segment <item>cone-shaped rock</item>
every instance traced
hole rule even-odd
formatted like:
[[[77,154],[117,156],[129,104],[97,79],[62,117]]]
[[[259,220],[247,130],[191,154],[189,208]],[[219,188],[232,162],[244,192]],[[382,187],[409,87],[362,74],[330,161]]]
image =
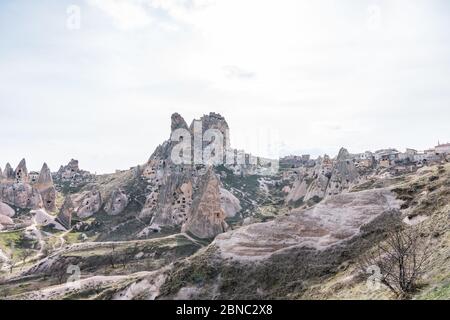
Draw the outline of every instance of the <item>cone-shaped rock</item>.
[[[7,180],[14,180],[14,171],[9,163],[7,163],[5,167],[5,169],[3,175]]]
[[[184,119],[180,114],[176,113],[173,113],[171,117],[171,130],[172,132],[177,129],[184,128],[182,129],[187,129],[187,124]]]
[[[345,148],[341,148],[335,162],[334,161],[331,177],[327,188],[326,195],[328,196],[340,194],[344,191],[348,190],[351,186],[359,177],[357,169],[349,153]]]
[[[37,183],[40,185],[53,185],[53,181],[50,169],[46,163],[44,163],[42,168],[41,169]]]
[[[14,174],[15,178],[17,183],[27,183],[28,181],[28,171],[26,165],[26,160],[24,159],[22,159],[15,171]]]
[[[56,211],[56,202],[55,204],[56,196],[56,190],[54,186],[53,181],[50,169],[45,162],[40,172],[38,180],[34,187],[38,190],[41,195],[43,202],[44,208],[48,211]]]
[[[200,238],[212,238],[226,231],[228,227],[225,221],[225,213],[221,206],[220,182],[217,177],[210,168],[202,178],[199,188],[199,195],[194,199],[188,219],[182,228],[184,232],[189,232]]]
[[[61,223],[66,229],[70,229],[71,227],[72,215],[74,211],[74,205],[71,199],[70,195],[68,195],[65,199],[64,203],[63,204],[57,217],[57,221]]]

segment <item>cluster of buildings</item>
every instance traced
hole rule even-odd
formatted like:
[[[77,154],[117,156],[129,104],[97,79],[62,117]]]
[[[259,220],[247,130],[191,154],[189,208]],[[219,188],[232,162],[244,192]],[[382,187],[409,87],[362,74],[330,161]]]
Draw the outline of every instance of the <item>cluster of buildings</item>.
[[[298,156],[292,155],[281,158],[279,163],[281,167],[290,168],[295,168],[307,166],[305,167],[311,167],[315,166],[316,162],[316,160],[311,159],[310,155],[306,154],[304,155]]]
[[[356,166],[364,168],[386,168],[393,169],[399,172],[418,167],[446,162],[446,161],[450,161],[450,143],[442,144],[438,143],[438,145],[433,148],[428,149],[421,152],[414,149],[407,148],[404,153],[394,149],[384,149],[373,152],[368,151],[358,154],[352,156]]]
[[[407,148],[405,152],[401,152],[396,149],[384,149],[373,152],[369,151],[357,154],[349,155],[354,164],[362,170],[367,169],[388,169],[394,172],[400,173],[410,171],[423,166],[437,164],[450,161],[450,143],[443,144],[439,143],[434,147],[423,151]],[[280,167],[285,168],[314,167],[318,160],[311,159],[310,155],[306,155],[296,156],[292,155],[280,158]],[[327,155],[322,160],[322,164],[327,161],[331,161]]]

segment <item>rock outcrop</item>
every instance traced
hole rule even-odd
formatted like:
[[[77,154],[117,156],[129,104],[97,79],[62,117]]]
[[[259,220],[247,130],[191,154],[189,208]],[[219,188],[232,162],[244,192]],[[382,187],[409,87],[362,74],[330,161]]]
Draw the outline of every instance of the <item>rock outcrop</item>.
[[[187,222],[183,226],[182,230],[185,232],[189,232],[200,238],[212,238],[226,231],[228,227],[225,221],[225,213],[221,207],[220,182],[211,168],[205,175],[199,185],[199,191],[198,196],[194,199]]]
[[[105,205],[104,210],[110,215],[117,215],[123,212],[127,206],[128,204],[128,198],[124,190],[119,188],[113,191],[109,199]]]
[[[305,197],[307,193],[308,189],[308,181],[307,183],[308,176],[307,172],[302,170],[298,175],[294,183],[293,184],[292,188],[285,189],[285,193],[287,191],[287,195],[285,199],[285,202],[289,204],[290,203],[295,203],[303,200]]]
[[[63,180],[71,180],[75,178],[76,174],[80,172],[79,165],[79,161],[72,158],[66,166],[61,166],[61,167],[58,172],[58,174],[61,178]]]
[[[311,200],[317,202],[324,198],[325,198],[326,192],[331,175],[332,171],[332,162],[328,156],[324,156],[324,158],[319,158],[315,167],[313,175],[311,184],[309,186],[304,199],[305,202]]]
[[[336,159],[332,160],[326,155],[322,158],[318,159],[309,185],[306,184],[304,179],[299,179],[298,182],[294,184],[293,189],[288,196],[289,199],[295,201],[294,199],[303,197],[305,202],[311,200],[316,203],[329,196],[337,195],[350,189],[352,185],[356,184],[359,178],[359,174],[357,169],[351,158],[351,156],[345,148],[342,147]],[[307,186],[307,190],[305,191],[305,186]]]
[[[90,217],[99,211],[100,211],[102,204],[101,193],[97,190],[90,191],[86,191],[76,195],[72,199],[75,209],[76,216],[81,219],[85,219]]]
[[[11,218],[14,217],[15,213],[14,209],[11,208],[11,207],[4,203],[0,201],[0,215],[6,216]]]
[[[42,198],[43,203],[44,207],[47,211],[56,211],[56,190],[54,186],[52,177],[51,172],[49,168],[46,163],[44,163],[36,183],[35,182],[34,187],[38,190]]]
[[[64,202],[56,219],[63,226],[67,229],[70,229],[72,225],[72,215],[74,211],[74,205],[72,201],[70,196],[67,196],[64,201]]]
[[[16,183],[28,183],[28,172],[25,159],[22,159],[15,171],[14,174],[14,176]]]
[[[0,184],[0,200],[8,204],[19,208],[26,209],[38,209],[43,207],[42,197],[38,191],[29,184],[23,183],[8,182]]]
[[[268,299],[285,298],[294,293],[301,291],[305,282],[317,280],[324,276],[334,274],[342,263],[368,249],[374,239],[381,236],[377,230],[383,230],[400,222],[400,201],[396,200],[395,195],[384,189],[379,189],[353,193],[347,193],[327,198],[311,209],[292,212],[289,216],[279,217],[270,222],[253,224],[219,235],[209,247],[190,259],[183,261],[169,273],[166,283],[162,287],[161,298],[173,298],[182,290],[190,288],[193,293],[192,299]],[[203,275],[201,282],[197,281],[199,274]],[[358,241],[362,239],[369,241]]]
[[[0,215],[0,231],[13,225],[14,225],[14,223],[12,219],[8,216],[4,215]]]
[[[225,214],[226,218],[231,218],[236,216],[236,214],[242,210],[239,199],[236,197],[229,191],[223,188],[220,188],[220,197],[221,207],[223,211]]]
[[[14,179],[14,171],[9,163],[7,163],[4,170],[3,175],[4,179],[8,181],[13,181]]]
[[[67,191],[67,187],[68,189],[74,191],[78,191],[89,182],[93,181],[93,176],[90,172],[86,171],[80,169],[78,160],[73,159],[65,166],[61,166],[57,173],[53,174],[53,178],[57,188],[59,189],[64,186]]]
[[[217,113],[212,112],[207,115],[203,115],[199,120],[195,120],[190,124],[190,129],[192,136],[194,136],[196,123],[201,124],[202,131],[201,133],[204,140],[203,145],[203,149],[211,142],[209,137],[206,136],[205,133],[207,130],[218,130],[221,134],[223,138],[223,148],[224,152],[230,149],[229,131],[229,127],[224,117]]]
[[[349,152],[344,148],[342,148],[334,162],[330,180],[329,181],[326,192],[325,191],[326,196],[336,195],[341,193],[347,190],[358,180],[359,176],[358,171],[355,165],[351,159]]]
[[[181,115],[177,113],[173,113],[171,117],[171,130],[172,132],[176,130],[181,128],[184,129],[188,129],[187,123]]]

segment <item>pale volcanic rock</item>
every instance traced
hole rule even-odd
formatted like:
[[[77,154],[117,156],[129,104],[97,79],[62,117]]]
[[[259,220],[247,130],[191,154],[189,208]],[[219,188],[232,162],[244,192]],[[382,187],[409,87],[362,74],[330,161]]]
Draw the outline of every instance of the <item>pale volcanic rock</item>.
[[[4,170],[3,175],[4,179],[10,181],[14,180],[14,171],[9,163],[7,163]]]
[[[220,188],[220,193],[221,207],[222,209],[225,213],[226,217],[229,218],[236,216],[237,213],[242,210],[239,199],[236,197],[229,191],[223,188]]]
[[[109,199],[105,205],[104,210],[110,215],[117,215],[123,212],[127,206],[128,204],[128,198],[124,190],[119,188],[113,191]]]
[[[168,169],[167,169],[159,189],[150,194],[144,207],[144,209],[141,215],[147,214],[152,216],[151,225],[160,226],[172,226],[181,227],[187,220],[192,199],[192,185],[191,178],[192,174],[187,170],[180,172],[172,172]]]
[[[38,179],[34,186],[39,192],[42,198],[43,203],[44,207],[47,211],[56,211],[56,202],[55,204],[56,196],[56,190],[54,186],[52,177],[51,172],[49,168],[45,162],[39,174]]]
[[[299,179],[295,181],[293,187],[292,185],[292,190],[291,188],[283,189],[284,192],[288,191],[288,194],[285,199],[286,203],[293,202],[295,202],[305,197],[305,196],[307,192],[308,185],[304,178],[300,177]]]
[[[186,122],[183,117],[179,114],[178,113],[174,113],[171,117],[171,130],[172,132],[176,130],[181,128],[183,129],[187,129],[188,127]]]
[[[57,173],[53,176],[54,182],[58,185],[70,183],[68,186],[75,188],[79,188],[85,185],[93,180],[94,176],[90,172],[80,169],[78,160],[71,159],[69,163],[65,166],[61,166]]]
[[[333,197],[327,198],[312,208],[304,211],[295,211],[290,215],[277,218],[271,222],[253,224],[218,236],[212,244],[219,248],[223,258],[231,257],[241,260],[256,260],[265,259],[274,254],[288,249],[306,247],[316,250],[324,250],[333,246],[337,246],[357,235],[361,232],[361,227],[371,222],[382,214],[399,209],[401,204],[389,190],[383,189],[378,189],[359,192],[341,194]]]
[[[326,192],[326,196],[329,196],[339,194],[347,190],[358,180],[359,176],[357,169],[355,165],[351,159],[349,152],[344,148],[342,148],[333,164],[333,168]]]
[[[206,131],[211,130],[218,130],[222,134],[223,140],[223,150],[229,150],[230,148],[229,131],[229,127],[227,122],[224,117],[217,113],[212,112],[207,115],[203,115],[199,120],[195,120],[191,123],[190,128],[191,134],[194,135],[194,125],[196,122],[200,122],[202,126],[202,136],[205,136]],[[203,141],[203,148],[210,143],[208,141]]]
[[[76,174],[80,171],[79,167],[79,163],[78,160],[73,159],[72,158],[68,164],[69,165],[63,166],[59,169],[58,174],[63,180],[70,180],[74,178]]]
[[[327,189],[332,170],[332,165],[331,160],[327,157],[319,158],[315,167],[314,172],[312,178],[313,179],[307,190],[304,200],[305,202],[311,199],[320,200],[324,198],[326,194],[326,189]]]
[[[56,221],[55,217],[47,213],[45,209],[39,209],[37,210],[32,210],[29,212],[33,215],[33,219],[35,223],[39,226],[53,226],[55,229],[60,230],[65,230],[65,229],[60,223]]]
[[[74,205],[72,201],[70,196],[66,196],[66,197],[63,204],[57,217],[57,221],[61,223],[66,229],[70,229],[71,227],[72,215],[75,209],[74,210]]]
[[[29,184],[21,183],[15,183],[10,182],[6,183],[0,184],[0,200],[10,205],[24,209],[38,209],[43,207],[42,197],[38,191]]]
[[[100,210],[102,205],[101,193],[97,190],[93,190],[91,191],[87,191],[80,194],[74,196],[72,200],[75,206],[75,210],[76,214],[79,218],[84,219],[89,218]]]
[[[15,213],[14,209],[11,208],[11,207],[4,203],[0,201],[0,215],[6,216],[11,218],[14,217]]]
[[[220,183],[217,177],[210,168],[207,173],[202,178],[199,188],[199,195],[194,199],[188,220],[183,226],[182,231],[185,232],[189,232],[200,238],[213,238],[219,234],[225,232],[228,227],[225,221],[225,213],[221,207],[220,190]]]
[[[28,171],[26,165],[26,160],[24,159],[22,159],[15,171],[14,173],[15,179],[17,183],[27,183],[28,181]]]
[[[8,227],[14,225],[14,224],[13,220],[9,217],[5,215],[0,215],[0,230],[2,230],[6,227]]]

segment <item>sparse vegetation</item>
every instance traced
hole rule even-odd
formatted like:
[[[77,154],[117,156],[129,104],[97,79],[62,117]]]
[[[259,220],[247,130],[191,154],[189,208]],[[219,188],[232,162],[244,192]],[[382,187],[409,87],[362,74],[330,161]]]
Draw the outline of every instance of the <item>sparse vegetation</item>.
[[[375,268],[379,271],[378,277],[382,284],[386,286],[398,297],[402,299],[410,298],[417,289],[422,276],[430,260],[431,254],[431,236],[424,237],[420,228],[409,227],[404,229],[398,228],[388,233],[386,240],[379,243],[370,251],[362,256],[359,262],[361,271],[364,273]]]

